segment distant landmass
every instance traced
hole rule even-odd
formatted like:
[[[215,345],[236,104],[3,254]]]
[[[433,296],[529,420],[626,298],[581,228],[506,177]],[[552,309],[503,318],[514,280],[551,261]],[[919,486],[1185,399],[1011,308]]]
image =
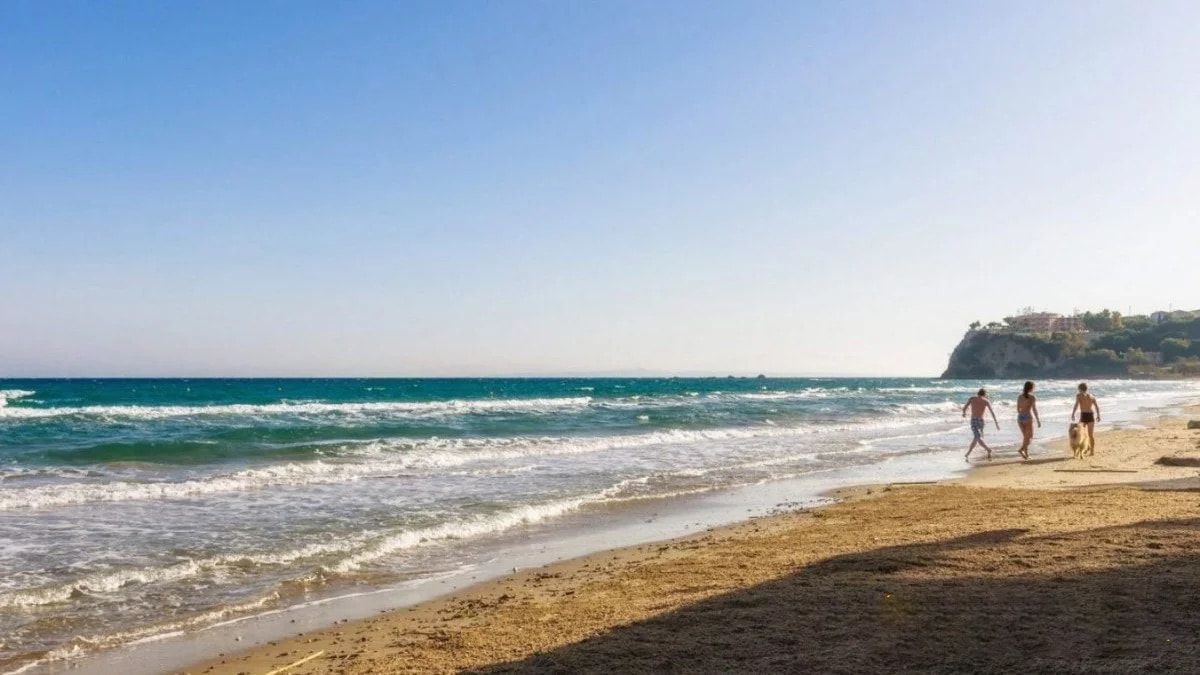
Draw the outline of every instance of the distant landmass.
[[[1179,378],[1200,376],[1200,311],[1161,311],[1146,315],[1123,316],[1118,312],[1106,310],[1069,316],[1032,311],[985,324],[974,322],[952,353],[942,378],[1028,378],[1041,377],[1064,378],[1102,377]]]

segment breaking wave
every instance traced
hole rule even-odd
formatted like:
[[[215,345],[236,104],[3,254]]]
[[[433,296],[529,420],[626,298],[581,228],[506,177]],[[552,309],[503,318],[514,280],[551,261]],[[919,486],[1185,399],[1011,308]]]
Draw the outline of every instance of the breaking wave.
[[[224,569],[246,572],[249,567],[269,565],[289,565],[305,559],[328,558],[313,571],[337,574],[348,574],[371,562],[401,550],[453,540],[475,538],[549,520],[593,504],[675,496],[698,489],[651,495],[622,494],[631,486],[645,483],[649,477],[622,480],[608,489],[579,497],[517,506],[491,514],[459,519],[433,526],[395,532],[370,532],[273,552],[235,553],[199,559],[186,559],[166,565],[122,569],[90,574],[65,583],[16,590],[0,594],[0,609],[31,607],[67,602],[81,597],[127,591],[133,587],[169,583]]]
[[[36,392],[27,390],[12,389],[10,390],[0,390],[0,408],[6,407],[9,401],[15,400],[33,395]]]
[[[593,437],[568,437],[465,439],[382,440],[342,446],[334,458],[275,464],[191,480],[142,482],[129,480],[112,480],[105,482],[75,482],[0,490],[0,511],[64,506],[118,501],[193,498],[215,493],[238,492],[269,487],[338,483],[402,476],[412,472],[445,469],[487,462],[540,458],[618,450],[743,440],[794,437],[830,432],[900,428],[914,424],[911,420],[894,420],[882,422],[815,426],[778,427],[769,424],[753,427],[695,430],[669,430],[633,435]]]
[[[482,413],[525,412],[550,412],[587,406],[592,399],[588,397],[564,397],[558,398],[514,399],[461,399],[438,401],[406,402],[366,402],[344,403],[310,402],[287,402],[264,404],[218,404],[198,406],[149,406],[131,405],[34,408],[30,407],[0,409],[0,417],[29,418],[80,416],[111,418],[161,419],[175,417],[230,416],[259,417],[284,414],[289,415],[324,415],[337,414],[350,416],[368,414],[384,415],[392,414],[413,416]]]

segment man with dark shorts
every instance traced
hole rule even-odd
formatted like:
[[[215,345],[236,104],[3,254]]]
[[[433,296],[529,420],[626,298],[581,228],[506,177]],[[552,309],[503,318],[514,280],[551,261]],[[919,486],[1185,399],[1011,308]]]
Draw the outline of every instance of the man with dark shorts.
[[[1080,416],[1080,421],[1087,429],[1090,441],[1091,453],[1095,451],[1094,429],[1097,422],[1101,421],[1099,404],[1095,396],[1088,392],[1088,385],[1080,382],[1070,420],[1074,423],[1077,410]]]

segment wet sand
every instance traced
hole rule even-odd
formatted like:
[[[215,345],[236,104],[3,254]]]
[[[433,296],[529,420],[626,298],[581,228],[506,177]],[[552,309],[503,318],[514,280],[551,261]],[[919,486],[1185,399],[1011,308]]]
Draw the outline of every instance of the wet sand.
[[[833,506],[763,518],[677,540],[622,549],[512,575],[419,606],[240,651],[238,642],[215,660],[186,669],[190,673],[265,673],[307,658],[284,673],[761,672],[1011,672],[1195,672],[1200,669],[1200,509],[1200,431],[1186,429],[1186,418],[1168,417],[1147,428],[1099,434],[1096,457],[1072,461],[1064,442],[1053,445],[1051,455],[1021,464],[1009,448],[956,483],[865,487],[841,492],[844,500]]]

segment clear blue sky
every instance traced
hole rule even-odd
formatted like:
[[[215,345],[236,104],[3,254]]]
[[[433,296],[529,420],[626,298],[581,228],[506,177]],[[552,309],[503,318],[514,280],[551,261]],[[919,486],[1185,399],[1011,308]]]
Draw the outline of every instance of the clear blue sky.
[[[1188,2],[160,2],[10,2],[0,5],[0,375],[396,375],[636,372],[936,374],[968,322],[1001,317],[1029,304],[1040,309],[1200,307],[1200,3]]]

